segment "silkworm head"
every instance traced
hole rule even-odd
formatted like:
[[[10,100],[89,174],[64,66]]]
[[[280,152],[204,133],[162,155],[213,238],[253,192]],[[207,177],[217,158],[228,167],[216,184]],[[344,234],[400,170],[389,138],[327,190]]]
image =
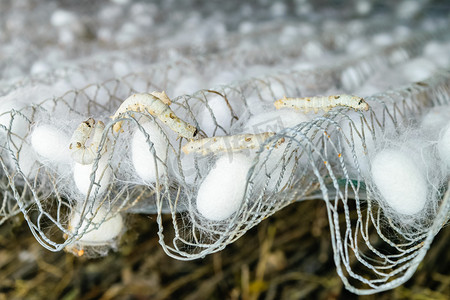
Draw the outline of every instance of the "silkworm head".
[[[194,138],[198,135],[198,131],[199,132],[197,128],[191,125],[186,126],[188,127],[188,130],[191,134],[192,132],[192,137],[189,138]]]
[[[199,132],[199,131],[196,127],[195,130],[193,134],[193,137],[197,137],[197,136]]]
[[[357,100],[358,101],[357,104],[358,109],[366,111],[369,110],[369,106],[367,102],[366,103],[364,99],[359,97],[355,97]]]
[[[91,128],[94,127],[95,123],[95,120],[93,118],[89,118],[89,119],[83,122],[83,123],[87,125],[87,127]]]

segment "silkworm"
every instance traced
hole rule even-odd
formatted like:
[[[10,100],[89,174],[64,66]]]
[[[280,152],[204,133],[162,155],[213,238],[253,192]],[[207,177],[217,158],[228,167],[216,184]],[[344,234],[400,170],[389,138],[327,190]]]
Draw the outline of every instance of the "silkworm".
[[[307,113],[312,109],[316,113],[321,109],[326,112],[332,108],[338,106],[344,106],[352,108],[356,110],[362,110],[367,111],[369,107],[368,103],[364,101],[364,99],[360,97],[349,95],[343,94],[345,95],[339,95],[319,97],[285,98],[287,97],[277,100],[274,104],[277,110],[278,109],[285,107],[297,109],[300,109]]]
[[[105,126],[103,122],[99,121],[98,120],[97,124],[93,118],[89,118],[88,120],[81,123],[77,128],[73,134],[70,140],[69,150],[71,151],[71,156],[73,160],[80,164],[85,165],[92,164],[97,154],[98,149]],[[92,131],[94,131],[90,145],[86,147],[86,143],[91,137]],[[106,152],[106,147],[102,148],[102,153]]]
[[[198,131],[197,128],[178,118],[169,106],[170,100],[164,92],[160,93],[154,92],[150,94],[146,93],[130,95],[120,106],[116,112],[111,118],[114,120],[121,117],[126,111],[147,112],[157,117],[166,125],[180,136],[190,140],[197,136]],[[122,128],[122,121],[118,121],[113,127],[113,131],[117,132]]]
[[[246,149],[252,149],[259,148],[262,143],[269,138],[274,136],[277,133],[269,132],[266,132],[258,134],[244,134],[228,136],[221,136],[206,138],[188,142],[182,149],[184,153],[188,154],[193,152],[200,153],[203,155],[210,153],[214,153],[228,151],[238,151]],[[270,144],[266,146],[267,149],[273,145],[276,147],[284,142],[284,138],[280,138],[275,144]]]

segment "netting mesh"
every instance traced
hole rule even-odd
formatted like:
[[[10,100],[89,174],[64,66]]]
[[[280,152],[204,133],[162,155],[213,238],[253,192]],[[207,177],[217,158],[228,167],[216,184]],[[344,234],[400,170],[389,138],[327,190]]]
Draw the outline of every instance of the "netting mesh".
[[[450,72],[444,69],[417,83],[397,82],[406,85],[364,97],[371,110],[363,112],[337,107],[322,115],[296,115],[293,122],[270,110],[275,100],[287,95],[303,96],[323,94],[354,93],[368,82],[373,74],[382,71],[395,73],[396,68],[421,55],[427,42],[434,40],[448,40],[448,25],[420,26],[413,34],[385,46],[372,47],[364,54],[330,63],[344,53],[354,36],[371,36],[384,29],[385,19],[373,19],[362,27],[347,25],[327,30],[318,38],[305,39],[299,34],[282,45],[273,46],[282,26],[273,25],[251,34],[233,36],[204,44],[202,48],[178,47],[175,52],[166,51],[164,47],[144,46],[109,54],[101,59],[97,55],[70,66],[0,87],[5,103],[15,103],[0,116],[2,174],[0,183],[3,193],[0,209],[0,224],[18,213],[22,213],[37,241],[51,251],[69,250],[78,255],[99,256],[116,247],[128,213],[156,214],[160,243],[167,254],[177,259],[191,260],[219,251],[243,235],[251,228],[289,204],[306,199],[321,198],[327,207],[337,272],[349,290],[361,294],[389,289],[403,283],[411,276],[426,253],[435,235],[448,220],[450,207],[446,172],[437,166],[439,159],[434,149],[427,154],[427,178],[433,190],[423,212],[412,217],[399,216],[382,198],[369,169],[377,152],[408,135],[430,107],[450,105]],[[172,100],[170,107],[177,116],[196,127],[201,137],[215,137],[236,135],[250,129],[246,123],[262,113],[270,112],[271,118],[252,125],[249,133],[276,132],[257,149],[229,152],[213,151],[207,155],[182,152],[187,140],[169,129],[158,117],[146,110],[131,109],[115,120],[110,118],[126,98],[132,94],[165,90]],[[245,177],[236,176],[232,189],[241,190],[233,211],[224,217],[209,217],[200,209],[198,200],[203,186],[218,165],[238,162],[245,172]],[[68,141],[79,125],[90,118],[105,123],[92,163],[80,164],[69,158]],[[223,78],[212,80],[219,65],[239,79],[225,85],[218,85]],[[319,54],[324,60],[320,66],[312,68],[295,63],[308,63]],[[253,76],[258,65],[267,65],[266,75]],[[46,126],[50,126],[53,134],[37,135]],[[195,87],[198,81],[207,82],[211,88]],[[66,138],[61,147],[52,137],[56,136]],[[162,221],[171,217],[172,227],[164,227]],[[116,132],[112,127],[122,121],[122,131]],[[44,89],[41,96],[33,94],[37,87]],[[241,45],[236,49],[228,50],[232,45]],[[95,235],[102,228],[102,238]],[[249,38],[254,44],[244,45]],[[109,76],[112,68],[116,76]]]

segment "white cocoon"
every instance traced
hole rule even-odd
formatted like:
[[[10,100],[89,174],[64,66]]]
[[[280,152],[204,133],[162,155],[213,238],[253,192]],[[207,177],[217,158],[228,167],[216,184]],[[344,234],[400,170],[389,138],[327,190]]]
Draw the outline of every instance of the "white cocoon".
[[[162,129],[156,124],[148,121],[147,123],[141,124],[149,136],[149,139],[153,144],[156,156],[154,156],[151,150],[151,144],[147,142],[145,135],[137,127],[132,139],[132,161],[137,174],[145,183],[156,182],[157,174],[158,172],[158,178],[166,174],[166,169],[163,162],[166,162],[168,147],[167,142],[161,131]],[[156,164],[154,163],[156,158]]]
[[[78,17],[72,12],[65,10],[55,10],[51,16],[50,21],[53,26],[56,27],[70,26],[72,24],[77,22],[78,21]]]
[[[20,110],[26,106],[25,104],[13,98],[0,97],[0,125],[2,125],[9,129],[10,123],[12,118],[10,112],[12,109],[16,110]],[[28,122],[21,116],[15,115],[13,123],[11,127],[11,132],[21,137],[25,136],[25,135],[28,130]],[[0,130],[3,131],[5,130]]]
[[[26,143],[24,138],[28,132],[29,128],[29,123],[23,115],[16,114],[10,128],[11,132],[10,138],[12,143],[10,145],[14,153],[15,151],[14,157],[9,157],[12,159],[18,159],[19,167],[26,177],[33,177],[38,169],[38,165],[36,163],[36,156],[28,143]],[[0,125],[9,128],[12,117],[10,113],[11,109],[18,110],[22,110],[27,104],[18,101],[16,97],[9,97],[0,97]],[[31,114],[31,110],[25,109],[21,111],[25,116],[29,116]],[[6,133],[5,129],[0,129],[0,133]],[[15,168],[15,162],[10,161],[13,168]]]
[[[423,117],[421,123],[421,128],[425,136],[433,140],[437,139],[441,130],[447,125],[449,121],[450,111],[450,106],[437,106],[430,109]]]
[[[80,233],[86,230],[93,230],[85,233],[79,240],[79,241],[89,245],[90,244],[94,245],[107,243],[117,237],[121,232],[123,228],[123,220],[121,214],[116,214],[114,217],[110,218],[111,217],[104,208],[100,208],[88,228],[88,219],[92,217],[93,213],[89,212],[83,220],[80,229],[77,231]],[[70,230],[73,232],[80,222],[80,217],[81,217],[79,212],[75,212],[72,217],[70,221]],[[96,229],[94,229],[98,223],[102,224]],[[101,223],[104,218],[107,219]]]
[[[374,182],[387,204],[399,214],[412,215],[419,213],[424,208],[427,198],[427,184],[425,176],[422,171],[415,163],[413,159],[408,154],[398,150],[392,149],[385,149],[377,154],[372,161],[371,170]]]
[[[431,76],[434,71],[435,73],[436,67],[433,61],[425,58],[418,58],[411,60],[406,63],[400,67],[401,72],[407,81],[414,82],[424,80]]]
[[[90,177],[93,169],[94,163],[86,165],[83,165],[75,162],[73,166],[73,173],[74,179],[76,186],[81,194],[87,195],[90,187],[91,181]],[[99,184],[98,196],[105,191],[112,178],[112,172],[108,164],[108,159],[105,153],[98,163],[98,167],[95,173],[95,182]],[[97,185],[93,184],[90,194],[90,198],[94,196]]]
[[[231,155],[225,155],[218,159],[214,167],[205,178],[201,184],[198,192],[196,204],[199,212],[207,219],[215,221],[220,221],[226,219],[236,212],[240,206],[244,196],[246,183],[247,174],[251,165],[251,160],[246,156],[242,154],[235,154]]]
[[[440,138],[437,145],[439,155],[443,163],[447,166],[447,170],[450,172],[450,123],[442,130]]]
[[[450,44],[448,43],[444,43],[435,41],[431,41],[427,43],[427,44],[424,48],[423,53],[424,51],[424,56],[432,60],[437,66],[448,67],[450,64],[450,54],[449,56],[450,50]]]
[[[58,129],[50,125],[46,124],[42,124],[35,127],[31,135],[31,144],[35,152],[40,156],[47,160],[50,160],[56,163],[65,163],[70,162],[69,143],[69,137],[65,133]]]
[[[216,122],[226,130],[228,130],[230,127],[232,119],[232,115],[228,106],[227,105],[225,100],[222,97],[218,96],[207,102],[210,107],[211,111],[207,108],[206,105],[199,114],[198,119],[200,127],[208,136],[213,136],[216,125],[214,121],[214,118]],[[219,127],[216,131],[216,133],[224,133]],[[214,117],[212,117],[211,110]]]

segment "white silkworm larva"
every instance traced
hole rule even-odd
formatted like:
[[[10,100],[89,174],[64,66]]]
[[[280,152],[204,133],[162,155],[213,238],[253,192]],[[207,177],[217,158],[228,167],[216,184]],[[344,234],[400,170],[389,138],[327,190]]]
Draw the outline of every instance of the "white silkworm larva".
[[[70,141],[69,149],[71,152],[71,156],[73,160],[80,164],[86,165],[91,164],[94,160],[97,154],[98,149],[105,126],[103,122],[99,121],[98,120],[97,124],[93,118],[89,118],[88,120],[81,123],[77,128],[73,134]],[[94,133],[90,144],[87,148],[86,143],[91,136],[92,130]],[[103,147],[102,153],[106,152],[106,147]]]
[[[339,95],[319,97],[286,98],[285,97],[274,102],[276,109],[279,109],[285,107],[289,108],[300,109],[307,113],[312,109],[316,113],[321,109],[326,112],[332,108],[338,106],[344,106],[352,108],[356,110],[362,110],[367,111],[369,107],[368,103],[364,101],[364,99],[360,97],[349,95],[343,94],[345,95]]]
[[[188,154],[193,152],[200,153],[205,155],[211,152],[215,153],[219,152],[230,151],[238,151],[246,149],[252,149],[259,148],[262,143],[269,138],[275,135],[277,133],[269,132],[265,132],[258,134],[244,134],[228,136],[221,136],[206,138],[188,142],[182,149],[184,153]],[[284,142],[284,138],[281,138],[273,144],[268,144],[266,147],[267,149],[272,146],[276,147]]]
[[[113,121],[118,118],[127,111],[146,112],[159,118],[166,125],[180,136],[188,139],[192,139],[196,136],[198,132],[197,128],[178,118],[169,106],[170,100],[164,92],[160,93],[154,92],[150,94],[146,93],[132,95],[126,99],[112,117]],[[113,131],[118,132],[121,128],[122,124],[121,120],[113,126]]]

